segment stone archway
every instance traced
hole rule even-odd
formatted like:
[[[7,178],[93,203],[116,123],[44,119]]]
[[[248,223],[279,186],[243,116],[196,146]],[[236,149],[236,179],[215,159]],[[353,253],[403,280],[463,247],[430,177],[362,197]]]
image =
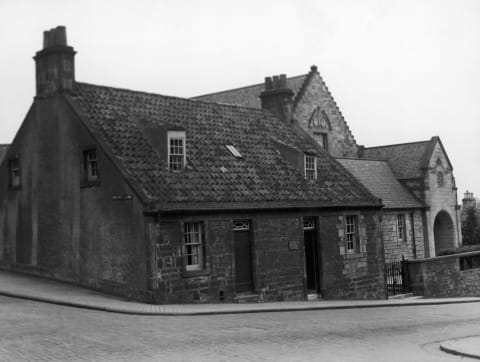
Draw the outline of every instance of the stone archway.
[[[444,250],[453,250],[455,247],[455,241],[454,226],[453,221],[448,212],[442,210],[436,215],[434,222],[434,233],[435,251],[436,256]]]

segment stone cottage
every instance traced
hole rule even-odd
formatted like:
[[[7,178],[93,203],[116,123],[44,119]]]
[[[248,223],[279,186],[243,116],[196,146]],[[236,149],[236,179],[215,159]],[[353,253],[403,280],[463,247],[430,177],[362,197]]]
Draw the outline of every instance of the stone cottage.
[[[438,136],[426,141],[366,148],[357,143],[333,97],[319,73],[316,66],[312,66],[309,72],[303,75],[287,78],[287,82],[293,93],[293,118],[322,148],[345,164],[340,158],[382,160],[387,162],[396,180],[389,176],[392,190],[398,190],[399,181],[410,194],[409,202],[413,209],[404,209],[404,215],[397,219],[384,210],[387,215],[383,222],[384,229],[397,231],[402,223],[409,229],[408,215],[415,209],[413,220],[415,226],[410,230],[419,230],[415,234],[415,240],[424,240],[421,249],[416,241],[406,250],[406,244],[399,243],[398,248],[387,256],[389,260],[391,255],[402,256],[432,257],[448,249],[456,249],[461,243],[459,208],[457,204],[457,190],[453,173],[453,167]],[[262,91],[262,83],[249,86],[200,96],[193,99],[229,104],[244,105],[257,108],[262,107],[258,97]],[[371,180],[368,175],[360,175],[354,172],[354,176],[361,176],[361,180],[376,196],[381,197],[390,205],[387,209],[398,208],[390,203],[384,192],[376,194],[375,179],[380,173],[386,173],[385,164],[371,162],[367,166],[376,168]],[[361,165],[367,165],[357,160],[352,170],[361,172]],[[386,244],[392,245],[387,237]]]
[[[386,298],[383,272],[384,258],[381,224],[381,202],[294,121],[294,91],[288,88],[285,77],[268,78],[259,96],[260,107],[255,109],[82,83],[75,80],[74,49],[67,44],[65,27],[58,27],[44,33],[44,46],[34,57],[36,65],[36,96],[0,167],[0,264],[2,268],[49,277],[153,303],[302,300],[320,297],[353,299]],[[319,121],[330,137],[331,148],[343,143],[355,152],[357,147],[350,136],[336,135],[336,123],[325,124]],[[325,113],[319,108],[314,122]]]

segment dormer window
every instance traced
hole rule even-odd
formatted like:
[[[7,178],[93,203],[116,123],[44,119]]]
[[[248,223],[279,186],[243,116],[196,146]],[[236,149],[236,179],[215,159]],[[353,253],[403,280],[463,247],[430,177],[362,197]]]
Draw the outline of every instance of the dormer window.
[[[20,162],[19,157],[14,157],[16,158],[9,159],[8,164],[10,180],[10,184],[11,188],[19,188],[21,184],[20,175]]]
[[[304,158],[305,172],[305,178],[308,180],[316,180],[317,178],[317,160],[315,156],[311,155],[305,154]]]
[[[173,171],[180,171],[184,169],[186,162],[186,148],[185,150],[186,142],[186,137],[184,131],[168,131],[168,161],[169,169]]]

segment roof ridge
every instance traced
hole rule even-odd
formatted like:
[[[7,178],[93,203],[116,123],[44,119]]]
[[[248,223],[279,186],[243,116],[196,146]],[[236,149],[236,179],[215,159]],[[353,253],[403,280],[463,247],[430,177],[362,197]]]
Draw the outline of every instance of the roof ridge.
[[[245,86],[238,87],[231,89],[224,90],[210,93],[200,95],[189,98],[189,99],[196,100],[199,98],[226,93],[240,90],[250,88],[252,88],[265,85],[263,84],[265,83],[255,83],[257,84],[253,84]],[[290,80],[306,76],[308,74],[303,74],[299,75],[290,77],[287,77],[287,81]]]
[[[79,85],[83,85],[91,87],[97,87],[106,89],[110,89],[119,91],[123,91],[145,95],[162,97],[171,99],[176,100],[182,100],[182,101],[199,103],[210,104],[231,108],[244,109],[253,110],[261,114],[267,115],[263,110],[255,107],[251,107],[235,104],[231,104],[208,101],[195,99],[176,96],[160,94],[158,93],[142,91],[134,90],[126,88],[108,86],[76,81],[75,83]]]
[[[431,138],[430,140],[421,141],[417,141],[400,143],[385,145],[369,147],[364,147],[365,151],[367,149],[371,149],[382,148],[398,146],[407,145],[424,143],[428,143],[431,142]]]
[[[387,159],[373,158],[352,157],[334,157],[337,159],[355,160],[362,161],[368,161],[383,162],[388,163],[388,161]]]

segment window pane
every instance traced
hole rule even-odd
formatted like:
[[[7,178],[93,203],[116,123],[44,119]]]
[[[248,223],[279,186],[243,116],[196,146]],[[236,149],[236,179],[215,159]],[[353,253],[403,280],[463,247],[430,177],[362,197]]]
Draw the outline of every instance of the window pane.
[[[306,155],[304,160],[305,164],[305,175],[306,179],[311,180],[315,180],[316,178],[316,159],[314,156]]]
[[[175,131],[175,136],[169,136],[168,140],[169,144],[168,150],[169,152],[168,162],[169,164],[169,168],[174,171],[179,171],[184,168],[185,156],[185,136],[179,135],[179,133]]]
[[[184,223],[184,250],[186,262],[186,270],[196,270],[201,269],[202,265],[202,240],[201,223]]]
[[[357,245],[357,229],[356,231],[357,216],[355,215],[349,215],[351,216],[346,216],[346,231],[347,251],[352,251],[356,250]]]

